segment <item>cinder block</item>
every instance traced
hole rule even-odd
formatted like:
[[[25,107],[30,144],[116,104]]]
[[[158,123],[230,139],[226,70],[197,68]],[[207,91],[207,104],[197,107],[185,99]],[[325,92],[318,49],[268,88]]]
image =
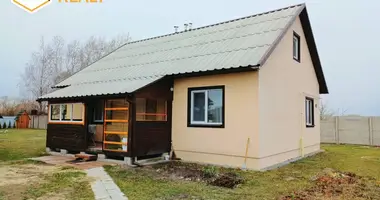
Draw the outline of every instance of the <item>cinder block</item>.
[[[124,157],[124,162],[128,165],[132,165],[132,159],[129,157]]]

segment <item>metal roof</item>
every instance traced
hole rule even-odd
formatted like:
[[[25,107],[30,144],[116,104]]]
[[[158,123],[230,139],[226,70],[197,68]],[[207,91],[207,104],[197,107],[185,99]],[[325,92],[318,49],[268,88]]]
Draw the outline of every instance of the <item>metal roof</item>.
[[[39,98],[40,99],[65,98],[76,97],[92,96],[103,95],[117,94],[130,93],[135,91],[145,86],[162,78],[164,76],[155,76],[153,77],[142,77],[131,79],[127,79],[97,82],[86,83],[82,84],[75,84],[55,91]]]
[[[209,71],[245,67],[258,66],[265,60],[272,48],[289,26],[306,6],[301,4],[277,10],[255,15],[181,32],[128,43],[96,62],[60,83],[56,87],[69,86],[44,96],[39,99],[58,98],[108,94],[127,93],[132,92],[162,77],[170,75]]]

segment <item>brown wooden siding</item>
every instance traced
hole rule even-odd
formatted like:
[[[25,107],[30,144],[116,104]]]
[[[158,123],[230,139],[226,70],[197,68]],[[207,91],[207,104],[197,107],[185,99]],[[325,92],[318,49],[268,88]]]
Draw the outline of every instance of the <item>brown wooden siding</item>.
[[[87,148],[86,135],[86,130],[85,126],[81,125],[65,124],[48,124],[47,131],[47,137],[46,146],[53,149],[54,148],[65,149],[71,151],[83,151]]]
[[[171,148],[171,115],[172,103],[173,95],[170,89],[173,85],[173,81],[170,79],[164,79],[142,89],[136,92],[135,93],[134,98],[162,99],[167,101],[167,121],[136,121],[136,109],[134,104],[133,107],[133,116],[132,130],[133,128],[132,137],[132,145],[129,146],[132,151],[132,156],[146,156],[160,154],[170,152]]]
[[[134,156],[142,156],[160,154],[170,151],[171,147],[171,129],[169,123],[165,122],[135,122],[135,132],[134,136],[132,140],[133,140],[132,152]]]

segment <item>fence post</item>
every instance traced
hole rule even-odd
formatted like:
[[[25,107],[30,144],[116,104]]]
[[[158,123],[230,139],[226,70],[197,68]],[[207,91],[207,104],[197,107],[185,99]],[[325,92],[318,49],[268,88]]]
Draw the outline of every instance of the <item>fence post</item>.
[[[336,116],[335,119],[335,136],[336,144],[340,144],[339,133],[339,116]]]
[[[372,117],[369,117],[369,145],[373,146],[374,145],[373,142],[373,124]]]

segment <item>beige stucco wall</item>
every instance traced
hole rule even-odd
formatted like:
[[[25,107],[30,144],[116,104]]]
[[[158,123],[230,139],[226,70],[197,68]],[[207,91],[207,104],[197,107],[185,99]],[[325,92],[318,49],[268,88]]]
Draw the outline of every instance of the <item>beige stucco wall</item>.
[[[271,166],[301,155],[300,144],[300,139],[303,138],[304,154],[320,150],[320,132],[319,109],[314,107],[315,128],[306,128],[305,121],[305,96],[314,98],[314,104],[318,106],[319,91],[319,87],[305,38],[299,17],[290,28],[259,72],[259,129],[260,133],[259,137],[260,141],[259,149],[260,163],[260,168]],[[301,41],[301,62],[299,63],[293,59],[292,49],[293,35],[293,31],[300,35]]]
[[[242,167],[246,148],[247,139],[250,138],[249,153],[250,158],[247,161],[247,168],[257,169],[259,163],[254,158],[258,156],[258,76],[258,72],[246,72],[242,73],[185,78],[175,80],[174,85],[172,128],[172,138],[174,151],[178,157],[186,161],[198,162],[237,167]],[[225,85],[225,128],[203,128],[187,127],[187,117],[188,87],[194,87],[215,86],[218,85]]]
[[[258,72],[249,72],[177,79],[174,83],[173,118],[172,132],[173,148],[177,156],[186,161],[206,163],[236,167],[243,167],[247,138],[251,139],[248,153],[247,168],[254,169],[263,169],[300,156],[302,152],[306,154],[318,151],[320,147],[320,133],[319,108],[314,108],[315,128],[306,128],[305,121],[305,96],[314,98],[314,103],[318,106],[319,98],[319,87],[299,18],[298,18],[285,35],[264,65]],[[216,85],[225,85],[225,128],[199,128],[187,127],[187,93],[189,87],[215,86]],[[293,30],[301,36],[301,62],[299,63],[293,60],[292,50]],[[301,143],[303,147],[301,152]]]

